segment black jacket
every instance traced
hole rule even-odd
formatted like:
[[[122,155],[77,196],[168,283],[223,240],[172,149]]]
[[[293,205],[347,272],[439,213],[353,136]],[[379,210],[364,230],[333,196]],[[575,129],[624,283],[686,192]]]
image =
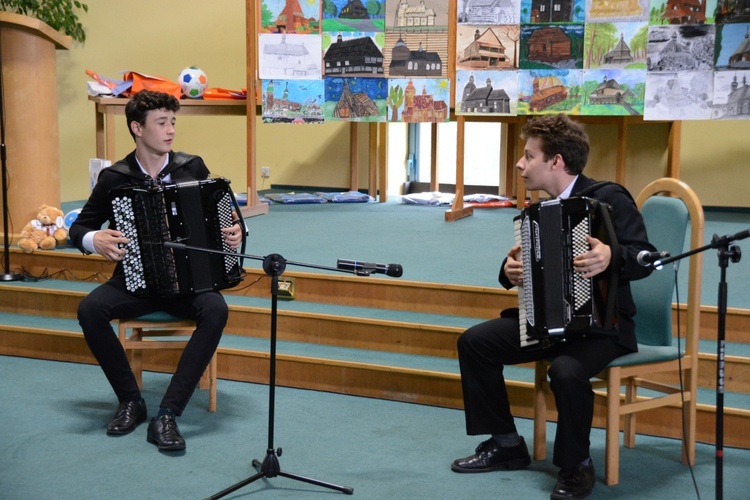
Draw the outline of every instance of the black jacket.
[[[86,233],[102,229],[105,222],[109,222],[109,228],[117,229],[110,199],[110,192],[115,189],[136,186],[143,186],[152,181],[150,176],[142,172],[137,163],[134,150],[122,160],[101,171],[97,182],[89,198],[69,231],[69,236],[74,246],[85,253],[82,241]],[[174,182],[188,180],[204,180],[208,178],[210,172],[201,158],[180,153],[170,152],[168,164],[159,175],[160,180],[170,173]],[[115,276],[122,272],[122,264],[118,263],[114,272]]]
[[[634,319],[636,311],[630,289],[630,281],[646,278],[653,270],[637,263],[637,254],[643,250],[651,252],[657,250],[649,243],[644,222],[630,193],[620,185],[613,183],[608,183],[585,196],[610,204],[613,209],[612,221],[619,246],[619,256],[613,255],[611,265],[618,265],[617,316],[618,343],[631,351],[637,351]],[[572,189],[571,196],[576,196],[583,190],[597,182],[580,174]],[[504,274],[505,259],[500,268],[499,282],[507,289],[514,287]]]

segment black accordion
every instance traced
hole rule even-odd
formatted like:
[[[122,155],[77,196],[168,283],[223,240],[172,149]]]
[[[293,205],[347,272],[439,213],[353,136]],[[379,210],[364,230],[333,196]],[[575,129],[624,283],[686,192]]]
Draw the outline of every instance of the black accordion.
[[[611,320],[614,316],[617,282],[616,265],[610,265],[609,270],[592,278],[585,278],[572,267],[575,257],[590,250],[586,235],[599,239],[611,247],[613,263],[618,254],[617,241],[611,219],[611,206],[587,197],[572,197],[567,199],[544,201],[530,205],[514,219],[516,242],[521,248],[521,260],[523,267],[523,286],[519,288],[519,320],[521,349],[528,349],[546,346],[555,341],[562,341],[571,336],[593,332],[615,333]]]
[[[226,179],[216,178],[207,180],[124,188],[111,191],[110,196],[116,228],[131,241],[126,245],[127,253],[122,261],[127,290],[137,296],[170,298],[195,293],[225,289],[236,285],[242,280],[242,261],[237,252],[224,242],[220,229],[234,226],[232,211],[241,212]],[[194,247],[226,253],[166,248],[164,242],[175,241]],[[244,252],[244,224],[239,216],[243,234],[242,249]]]

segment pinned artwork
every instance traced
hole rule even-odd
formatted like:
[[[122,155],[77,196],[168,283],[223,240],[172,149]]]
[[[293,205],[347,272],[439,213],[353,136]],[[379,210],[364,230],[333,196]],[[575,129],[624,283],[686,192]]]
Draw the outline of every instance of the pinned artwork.
[[[323,123],[324,119],[323,107],[324,103],[323,80],[263,80],[262,85],[262,117],[263,123],[290,123],[294,124]]]
[[[327,77],[325,81],[325,119],[335,121],[379,122],[385,121],[387,90],[387,79]]]
[[[390,111],[388,119],[393,122],[403,122],[408,123],[429,122],[436,123],[449,121],[450,113],[450,81],[446,79],[408,79],[388,79],[388,104]]]

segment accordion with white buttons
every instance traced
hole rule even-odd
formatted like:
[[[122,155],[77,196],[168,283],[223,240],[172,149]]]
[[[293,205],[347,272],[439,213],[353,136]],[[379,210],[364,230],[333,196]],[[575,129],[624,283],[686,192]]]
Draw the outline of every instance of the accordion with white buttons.
[[[617,282],[616,265],[610,265],[607,271],[592,278],[584,278],[581,273],[574,270],[573,261],[575,257],[589,250],[587,235],[598,239],[611,247],[613,260],[618,255],[617,240],[611,221],[611,206],[588,197],[572,197],[564,200],[557,199],[535,203],[526,208],[514,220],[516,244],[521,246],[521,260],[523,267],[523,286],[519,287],[519,310],[520,344],[522,349],[541,347],[556,341],[563,341],[571,336],[595,332],[602,333],[615,333],[611,321],[614,316]]]
[[[131,242],[126,245],[127,252],[122,261],[127,290],[137,296],[166,298],[233,287],[242,280],[242,258],[223,239],[221,229],[234,226],[233,213],[241,214],[227,179],[217,178],[207,180],[117,189],[109,193],[116,227]],[[171,241],[212,251],[166,248],[163,243]],[[238,216],[243,233],[242,248],[244,252],[245,234],[242,219]]]

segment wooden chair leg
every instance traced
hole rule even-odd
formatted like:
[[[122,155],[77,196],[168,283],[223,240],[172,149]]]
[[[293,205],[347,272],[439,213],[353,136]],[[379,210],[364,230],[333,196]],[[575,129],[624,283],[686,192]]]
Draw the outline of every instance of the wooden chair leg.
[[[533,453],[534,460],[542,460],[546,458],[546,398],[544,388],[546,381],[547,371],[546,367],[542,361],[535,362],[535,385],[534,420]]]
[[[619,483],[619,439],[620,417],[619,411],[620,405],[620,369],[616,367],[608,369],[606,407],[606,430],[605,453],[605,483],[608,485],[615,485]]]
[[[216,353],[214,353],[207,370],[209,375],[209,412],[216,412],[217,408],[217,373],[218,357]]]
[[[632,412],[624,416],[624,431],[623,436],[624,446],[630,448],[634,448],[635,444],[636,412]],[[631,377],[626,384],[625,401],[626,404],[634,403],[637,398],[637,387],[634,380]]]

